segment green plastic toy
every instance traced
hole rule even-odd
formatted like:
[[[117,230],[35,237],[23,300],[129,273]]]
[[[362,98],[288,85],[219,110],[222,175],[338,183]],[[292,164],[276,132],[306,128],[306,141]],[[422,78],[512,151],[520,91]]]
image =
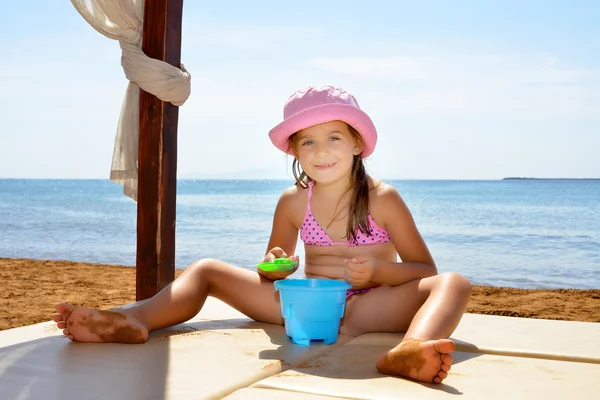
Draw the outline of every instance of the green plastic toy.
[[[289,258],[278,258],[271,262],[265,262],[257,264],[257,267],[264,271],[271,272],[288,271],[293,269],[295,262],[290,260]]]

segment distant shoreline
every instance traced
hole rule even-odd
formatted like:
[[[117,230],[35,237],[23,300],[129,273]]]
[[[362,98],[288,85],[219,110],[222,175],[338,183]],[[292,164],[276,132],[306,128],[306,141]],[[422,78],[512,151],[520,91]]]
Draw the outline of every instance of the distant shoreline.
[[[546,178],[526,177],[504,177],[506,178],[502,178],[502,180],[581,180],[596,181],[600,180],[600,178]]]

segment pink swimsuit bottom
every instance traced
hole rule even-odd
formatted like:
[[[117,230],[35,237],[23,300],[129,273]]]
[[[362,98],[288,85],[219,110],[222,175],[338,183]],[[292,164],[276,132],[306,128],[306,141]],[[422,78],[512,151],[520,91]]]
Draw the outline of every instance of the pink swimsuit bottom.
[[[346,296],[346,300],[347,300],[352,296],[356,294],[366,293],[375,288],[364,288],[362,289],[351,289],[347,290]]]

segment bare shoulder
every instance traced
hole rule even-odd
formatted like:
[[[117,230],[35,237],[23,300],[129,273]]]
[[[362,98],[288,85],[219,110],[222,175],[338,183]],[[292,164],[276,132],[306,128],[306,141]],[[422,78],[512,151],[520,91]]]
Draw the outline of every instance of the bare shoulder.
[[[306,198],[306,189],[298,185],[292,185],[283,191],[280,197],[281,202],[289,203],[293,203],[297,201],[302,200],[302,198]]]
[[[282,212],[289,216],[290,220],[296,225],[303,220],[304,216],[302,211],[306,209],[307,201],[307,193],[306,189],[299,185],[292,185],[283,191],[278,202],[278,209]]]
[[[392,205],[392,204],[402,200],[400,195],[396,188],[391,185],[386,183],[381,180],[370,178],[369,181],[370,201],[378,204],[372,204],[378,208],[384,206]]]
[[[393,186],[380,180],[371,178],[369,187],[370,191],[369,202],[370,200],[370,210],[373,216],[377,220],[385,221],[389,219],[391,215],[398,215],[398,213],[404,213],[408,211],[406,205],[397,189]]]

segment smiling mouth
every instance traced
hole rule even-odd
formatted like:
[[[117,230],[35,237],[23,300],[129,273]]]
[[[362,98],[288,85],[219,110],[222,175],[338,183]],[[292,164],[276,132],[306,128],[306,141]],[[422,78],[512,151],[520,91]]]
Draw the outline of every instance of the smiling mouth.
[[[325,164],[315,165],[314,167],[318,169],[327,169],[332,167],[337,163],[327,163],[329,164]]]

